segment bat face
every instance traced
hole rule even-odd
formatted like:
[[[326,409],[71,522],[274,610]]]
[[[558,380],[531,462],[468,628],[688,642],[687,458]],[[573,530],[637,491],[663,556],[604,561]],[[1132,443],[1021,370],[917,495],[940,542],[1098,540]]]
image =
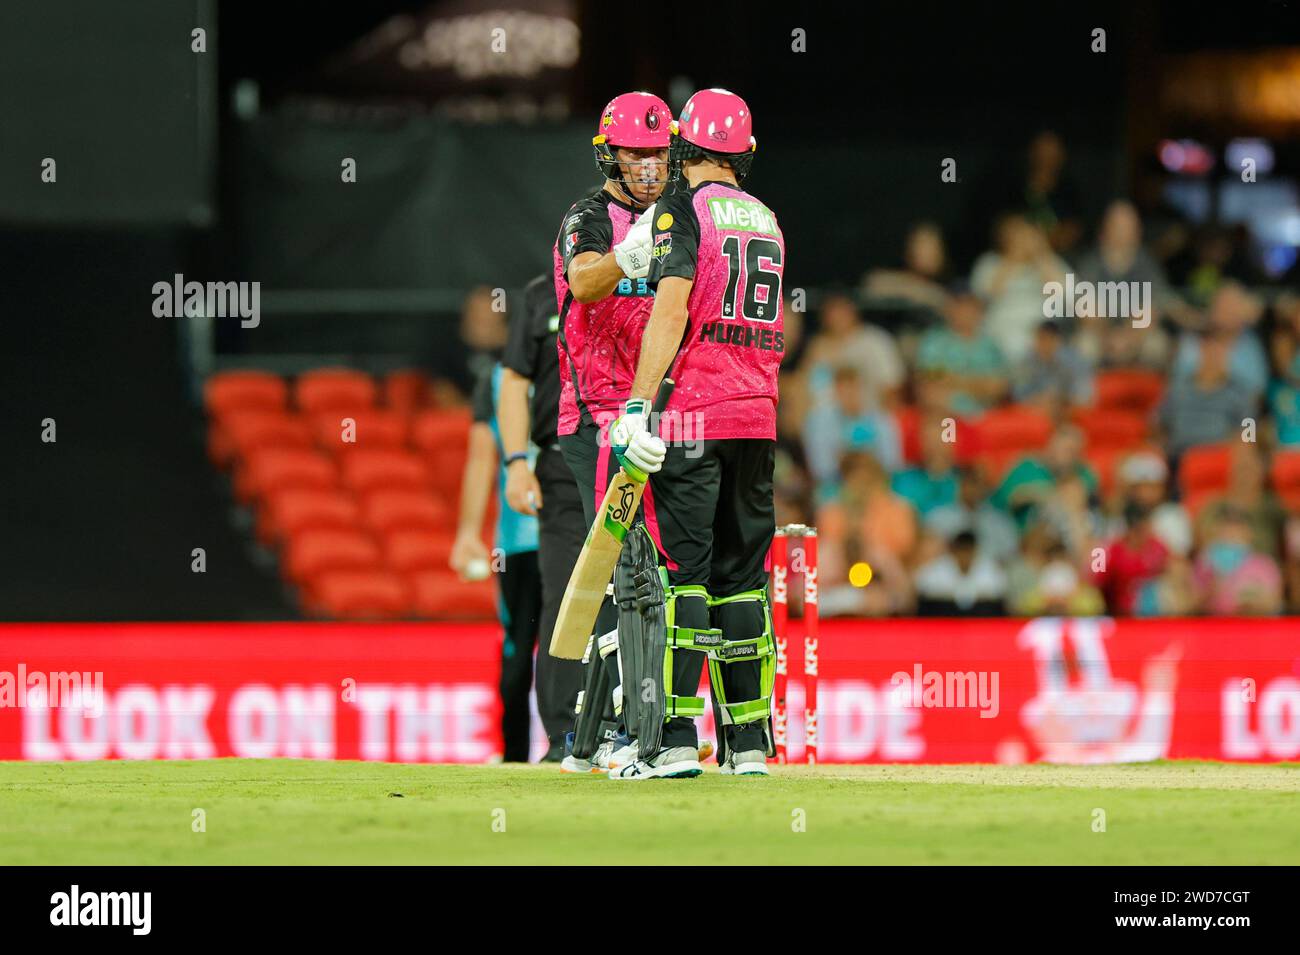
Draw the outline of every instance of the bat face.
[[[550,654],[565,659],[581,659],[584,653],[620,553],[628,528],[634,520],[645,485],[633,479],[620,469],[607,491],[572,574],[559,611],[550,645]]]

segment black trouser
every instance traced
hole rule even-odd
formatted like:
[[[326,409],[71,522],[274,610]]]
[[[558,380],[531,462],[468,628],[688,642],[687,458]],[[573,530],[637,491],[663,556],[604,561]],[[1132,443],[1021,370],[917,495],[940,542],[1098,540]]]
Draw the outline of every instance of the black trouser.
[[[533,677],[533,654],[537,643],[538,623],[542,607],[542,592],[537,551],[527,551],[506,556],[504,571],[499,576],[501,606],[500,614],[504,632],[499,690],[503,706],[502,729],[504,744],[504,760],[510,762],[525,762],[529,761],[531,738],[529,696]]]
[[[583,678],[581,662],[551,657],[549,644],[563,597],[589,527],[576,483],[558,448],[554,446],[541,450],[534,468],[541,489],[543,504],[539,511],[539,561],[541,569],[542,602],[539,649],[537,655],[537,693],[539,714],[549,741],[553,746],[562,744],[564,736],[572,727],[576,702]]]
[[[767,586],[767,557],[774,532],[773,476],[775,441],[756,439],[703,440],[696,447],[669,446],[662,470],[652,476],[644,502],[647,526],[658,545],[672,585],[701,585],[715,599],[763,589]],[[677,623],[690,628],[722,628],[726,639],[743,640],[762,634],[763,618],[759,604],[750,602],[707,608],[701,599],[678,598]],[[727,699],[734,702],[757,699],[760,694],[760,666],[757,660],[729,662],[721,666]],[[702,652],[678,651],[674,666],[674,695],[696,695],[705,658]],[[693,719],[681,717],[669,720],[664,731],[663,746],[696,746],[698,733]],[[728,749],[739,751],[766,748],[761,723],[734,726],[728,738]]]

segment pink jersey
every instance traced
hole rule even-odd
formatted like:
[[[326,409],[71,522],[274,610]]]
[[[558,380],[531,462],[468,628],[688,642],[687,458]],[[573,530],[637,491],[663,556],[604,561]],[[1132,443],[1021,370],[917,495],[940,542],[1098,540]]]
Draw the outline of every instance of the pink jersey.
[[[573,257],[590,250],[605,254],[624,237],[639,213],[602,189],[573,205],[567,214],[553,250],[555,291],[561,322],[557,339],[561,380],[558,434],[573,434],[581,421],[602,426],[618,415],[631,390],[643,333],[653,305],[653,294],[645,280],[622,279],[612,294],[597,302],[583,305],[572,296],[566,274]]]
[[[684,422],[697,421],[701,439],[775,439],[778,371],[784,350],[782,283],[785,255],[783,238],[775,216],[765,205],[735,185],[708,181],[692,189],[681,183],[656,204],[653,257],[649,279],[652,289],[664,278],[679,277],[694,280],[688,301],[688,324],[680,349],[669,373],[677,385],[667,411],[681,413]]]

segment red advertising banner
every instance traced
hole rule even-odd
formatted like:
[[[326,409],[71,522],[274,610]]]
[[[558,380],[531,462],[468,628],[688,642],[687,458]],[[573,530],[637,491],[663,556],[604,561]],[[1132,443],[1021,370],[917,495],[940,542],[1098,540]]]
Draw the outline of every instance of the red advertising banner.
[[[1300,758],[1300,619],[1040,620],[956,620],[822,621],[818,697],[821,762],[1107,762],[1178,758],[1268,761]],[[302,624],[53,624],[0,626],[0,759],[69,760],[116,758],[302,757],[414,762],[484,762],[499,753],[498,628],[487,624]],[[803,689],[798,665],[789,684],[791,762],[803,758]],[[711,717],[704,718],[701,733],[712,736]]]

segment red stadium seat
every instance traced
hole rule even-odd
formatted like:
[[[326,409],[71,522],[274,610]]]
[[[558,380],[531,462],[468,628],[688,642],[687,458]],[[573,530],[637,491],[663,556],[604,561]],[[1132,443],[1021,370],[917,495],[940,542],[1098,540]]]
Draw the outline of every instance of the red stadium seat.
[[[1005,407],[990,409],[974,422],[980,453],[991,454],[1014,451],[1022,453],[1039,450],[1047,444],[1053,430],[1052,420],[1040,411],[1022,405],[1011,405]]]
[[[320,445],[335,455],[356,448],[401,448],[406,444],[409,428],[409,419],[394,411],[365,408],[360,410],[338,410],[319,412],[312,416],[311,429]],[[344,422],[350,418],[346,432]],[[351,440],[344,441],[345,434]]]
[[[394,570],[404,573],[423,571],[448,572],[455,535],[448,531],[441,531],[396,529],[386,534],[383,539],[383,551],[387,565]]]
[[[258,512],[257,533],[259,539],[265,546],[275,546],[282,538],[313,530],[340,530],[357,529],[360,525],[360,509],[352,496],[341,489],[289,489],[269,493]]]
[[[268,448],[310,448],[312,443],[310,428],[301,419],[281,411],[253,409],[228,411],[214,418],[209,426],[208,451],[210,459],[220,468],[225,469],[240,460],[245,460],[255,452]]]
[[[204,383],[204,405],[209,415],[217,416],[230,411],[254,409],[267,410],[285,410],[288,400],[288,386],[282,378],[269,372],[251,370],[219,372],[210,376]]]
[[[309,613],[319,616],[341,619],[393,619],[409,615],[412,604],[412,592],[409,583],[399,575],[387,570],[338,570],[322,573],[313,578],[304,589],[304,604]]]
[[[439,454],[453,448],[462,449],[467,446],[469,433],[472,423],[472,414],[468,408],[428,409],[417,414],[412,424],[411,436],[413,447],[427,454]]]
[[[1007,475],[1014,466],[1027,456],[1026,452],[1014,449],[986,452],[975,457],[975,462],[982,470],[984,478],[990,487],[997,487]]]
[[[445,532],[454,526],[455,516],[451,509],[428,490],[381,489],[366,494],[361,509],[366,525],[377,533],[383,534],[393,530],[404,529]]]
[[[1120,465],[1124,459],[1132,453],[1131,449],[1104,447],[1089,447],[1085,453],[1084,458],[1098,478],[1099,492],[1106,498],[1113,492],[1116,485]]]
[[[1149,415],[1162,398],[1165,384],[1164,376],[1154,371],[1130,370],[1111,370],[1098,373],[1095,380],[1095,406],[1099,408],[1123,408],[1142,415]]]
[[[375,490],[386,489],[429,490],[432,485],[429,469],[421,458],[412,452],[399,449],[370,449],[358,448],[349,451],[342,456],[341,467],[344,484],[358,494],[364,496]]]
[[[1203,445],[1191,448],[1183,454],[1179,467],[1178,483],[1185,497],[1190,497],[1198,492],[1207,490],[1222,491],[1228,487],[1231,465],[1230,461],[1231,447],[1227,443]]]
[[[375,383],[369,375],[354,370],[339,368],[327,368],[304,373],[298,377],[295,387],[295,399],[298,408],[309,415],[324,411],[346,410],[354,412],[374,407],[377,390]]]
[[[1300,495],[1300,451],[1279,450],[1274,453],[1270,469],[1271,484],[1274,490],[1285,499],[1289,495],[1293,496]]]
[[[436,619],[495,619],[498,615],[496,582],[491,578],[483,581],[471,582],[462,581],[455,573],[447,571],[424,571],[412,574],[409,578],[414,592],[414,613],[419,616]]]
[[[383,378],[382,388],[384,405],[389,409],[405,415],[410,415],[426,405],[430,399],[429,378],[424,372],[416,370],[403,370],[390,373]]]
[[[313,449],[281,448],[269,448],[254,452],[241,465],[236,473],[234,487],[237,500],[246,504],[278,490],[301,489],[327,489],[337,487],[338,473],[334,464],[325,454]]]
[[[920,417],[920,410],[915,406],[899,406],[894,413],[896,424],[899,434],[902,453],[904,461],[908,464],[918,464],[921,460],[921,452],[919,435]]]
[[[285,547],[281,572],[293,582],[303,585],[319,575],[331,571],[347,570],[358,571],[379,569],[382,564],[382,554],[378,544],[371,535],[360,530],[310,530],[288,537]]]
[[[1073,422],[1086,434],[1088,448],[1135,448],[1147,440],[1148,422],[1146,415],[1121,408],[1080,408],[1072,413]]]

